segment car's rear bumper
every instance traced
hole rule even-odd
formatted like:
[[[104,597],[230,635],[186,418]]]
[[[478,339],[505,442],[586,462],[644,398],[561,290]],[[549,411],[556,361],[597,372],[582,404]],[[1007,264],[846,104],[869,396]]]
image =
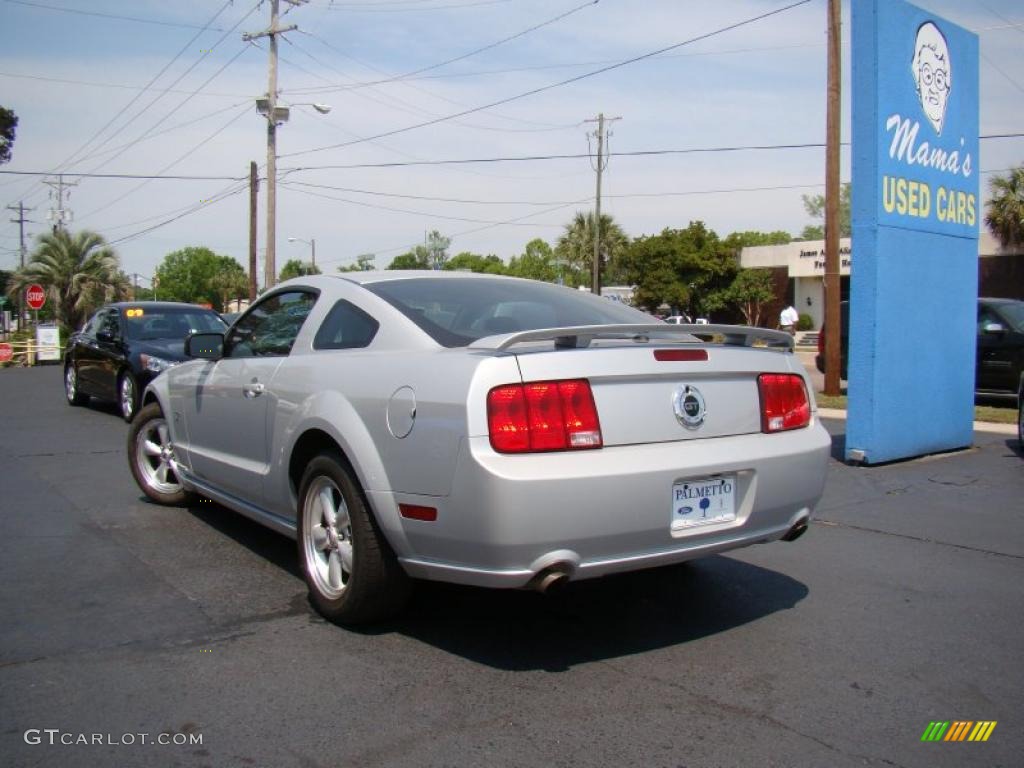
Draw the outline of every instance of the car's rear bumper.
[[[823,491],[831,439],[817,420],[807,429],[772,435],[753,434],[705,440],[695,439],[662,444],[615,447],[592,451],[511,456],[494,453],[486,437],[468,439],[461,448],[450,495],[444,498],[382,493],[376,503],[403,503],[436,507],[437,521],[402,520],[403,550],[397,553],[409,574],[417,577],[490,587],[519,587],[553,566],[578,579],[668,564],[781,538],[810,516]],[[674,532],[670,530],[672,485],[679,480],[702,478],[720,474],[734,475],[737,481],[736,520]]]

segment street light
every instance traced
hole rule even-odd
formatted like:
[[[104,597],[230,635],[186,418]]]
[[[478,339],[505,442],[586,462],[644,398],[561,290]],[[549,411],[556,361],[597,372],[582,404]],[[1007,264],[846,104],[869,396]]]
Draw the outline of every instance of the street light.
[[[307,240],[301,238],[291,237],[287,237],[288,242],[301,242],[311,246],[312,267],[315,271],[316,266],[315,261],[316,248],[315,239]]]

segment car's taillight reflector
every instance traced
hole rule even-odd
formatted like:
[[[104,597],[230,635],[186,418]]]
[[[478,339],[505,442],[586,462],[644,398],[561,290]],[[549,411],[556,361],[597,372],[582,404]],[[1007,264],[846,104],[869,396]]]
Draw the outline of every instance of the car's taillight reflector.
[[[490,441],[496,451],[507,453],[539,452],[601,448],[602,440],[599,420],[591,388],[587,380],[545,381],[495,387],[488,393],[487,404]]]
[[[654,356],[657,361],[675,361],[698,362],[707,361],[709,356],[706,349],[658,349],[654,351]]]
[[[437,520],[437,509],[432,507],[400,503],[399,508],[401,516],[405,518],[423,521],[432,522]]]
[[[783,431],[805,427],[810,423],[810,406],[803,378],[799,375],[787,374],[762,374],[757,378],[761,404],[762,431],[768,433]]]

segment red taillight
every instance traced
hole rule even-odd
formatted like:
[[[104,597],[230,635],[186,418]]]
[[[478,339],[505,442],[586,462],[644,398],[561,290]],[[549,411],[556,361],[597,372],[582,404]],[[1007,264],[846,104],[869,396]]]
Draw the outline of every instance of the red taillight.
[[[498,386],[488,393],[487,404],[490,441],[495,450],[505,453],[539,452],[599,448],[603,445],[599,420],[589,381],[575,380],[532,382],[525,384]]]
[[[795,429],[807,426],[810,422],[810,407],[805,385],[802,377],[790,374],[761,374],[758,379],[758,383],[761,405],[762,431],[768,433]]]

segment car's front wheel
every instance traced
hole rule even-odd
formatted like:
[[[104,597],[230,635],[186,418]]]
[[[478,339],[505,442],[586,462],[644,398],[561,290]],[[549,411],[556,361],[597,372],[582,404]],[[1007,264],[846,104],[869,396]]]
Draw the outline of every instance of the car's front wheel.
[[[404,605],[410,593],[410,582],[371,514],[361,491],[348,466],[337,455],[326,453],[317,456],[308,464],[300,485],[298,508],[298,554],[313,605],[324,616],[335,623],[350,625],[379,621],[398,612]]]
[[[138,388],[136,379],[130,370],[126,370],[121,373],[118,383],[118,403],[121,415],[126,422],[131,422],[136,412],[138,399]]]
[[[68,403],[72,406],[77,406],[84,405],[89,399],[88,395],[83,394],[79,389],[78,384],[77,369],[72,361],[66,365],[64,374],[65,392]]]
[[[184,488],[178,475],[177,463],[168,427],[159,404],[154,402],[141,409],[132,423],[128,433],[126,451],[131,472],[139,487],[151,500],[164,505],[184,505],[194,497]]]

